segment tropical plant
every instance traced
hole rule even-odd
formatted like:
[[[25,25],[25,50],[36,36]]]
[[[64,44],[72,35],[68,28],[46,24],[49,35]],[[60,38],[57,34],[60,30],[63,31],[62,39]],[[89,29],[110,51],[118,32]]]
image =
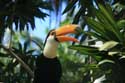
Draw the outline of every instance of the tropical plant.
[[[22,83],[27,83],[32,82],[34,66],[35,61],[35,57],[34,53],[37,54],[35,53],[39,54],[41,50],[43,43],[42,45],[41,40],[36,39],[38,38],[33,38],[27,33],[29,32],[24,33],[23,30],[35,29],[35,18],[39,18],[44,19],[48,14],[44,12],[43,13],[43,9],[48,10],[52,10],[51,4],[47,1],[41,0],[3,0],[5,1],[0,1],[0,41],[0,59],[1,66],[0,70],[1,72],[0,77],[0,81],[7,83],[17,83],[15,82]],[[37,51],[34,49],[32,49],[36,47],[38,48]],[[21,33],[17,32],[20,31]],[[31,45],[32,43],[33,45],[33,46]],[[38,41],[40,42],[35,42]],[[9,30],[9,34],[8,32]]]
[[[4,46],[1,50],[0,58],[1,68],[0,81],[7,83],[16,83],[14,82],[23,83],[21,82],[26,83],[28,82],[32,83],[33,75],[33,71],[35,68],[35,63],[36,59],[35,57],[41,54],[41,51],[43,47],[43,42],[40,42],[43,40],[41,40],[36,37],[31,37],[29,33],[28,32],[24,32],[20,33],[21,32],[15,32],[12,36],[12,40],[11,42],[12,46],[11,50],[10,48],[7,48],[8,42],[7,42],[3,44],[7,46]],[[10,35],[11,34],[6,32],[6,34]]]
[[[103,74],[101,71],[102,75],[104,74],[106,79],[105,82],[108,83],[123,83],[125,82],[124,78],[125,72],[124,73],[125,66],[124,61],[125,63],[124,54],[125,43],[124,28],[124,19],[119,19],[115,20],[112,10],[113,10],[110,5],[107,4],[106,3],[104,7],[102,4],[97,4],[97,7],[90,7],[94,10],[92,11],[93,13],[94,11],[93,16],[85,16],[85,21],[89,27],[90,30],[88,31],[84,31],[81,33],[88,35],[91,40],[93,39],[93,43],[89,42],[91,43],[88,42],[88,45],[75,45],[70,47],[71,49],[75,49],[76,50],[80,53],[82,54],[91,56],[92,58],[90,65],[94,63],[96,65],[95,68],[97,67],[98,68],[105,72]],[[100,47],[92,46],[95,44],[92,44],[98,42],[96,41],[102,41],[103,43]],[[96,78],[93,76],[89,76],[94,78]],[[92,71],[94,72],[91,68],[90,71]],[[91,75],[92,75],[92,73],[88,73]]]

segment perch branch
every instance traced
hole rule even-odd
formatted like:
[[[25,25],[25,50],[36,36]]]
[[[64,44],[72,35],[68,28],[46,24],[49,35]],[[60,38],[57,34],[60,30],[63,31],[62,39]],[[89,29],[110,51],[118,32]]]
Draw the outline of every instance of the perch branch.
[[[5,51],[9,52],[12,56],[16,58],[16,59],[22,66],[23,67],[24,67],[31,77],[34,77],[34,74],[30,67],[19,57],[18,56],[16,53],[14,53],[11,49],[6,47],[2,45],[0,45],[0,47],[2,47]]]

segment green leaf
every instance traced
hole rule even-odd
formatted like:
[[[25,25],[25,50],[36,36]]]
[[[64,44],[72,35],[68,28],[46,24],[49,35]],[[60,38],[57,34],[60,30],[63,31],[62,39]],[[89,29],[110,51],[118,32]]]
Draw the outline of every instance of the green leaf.
[[[41,50],[43,50],[43,46],[44,44],[42,40],[36,37],[32,37],[31,40],[31,41],[37,45]]]
[[[36,28],[35,27],[35,19],[34,18],[30,18],[29,22],[31,26],[32,29]]]
[[[111,8],[110,4],[105,4],[105,6],[109,14],[112,16],[114,15],[112,7]]]
[[[63,14],[67,12],[75,5],[78,0],[73,0],[71,3],[70,1],[68,5],[63,12]]]
[[[113,26],[112,25],[105,16],[105,14],[104,16],[102,11],[101,13],[101,10],[93,8],[93,12],[95,12],[95,16],[97,17],[97,21],[100,22],[105,25],[105,28],[109,29],[109,26],[112,27],[110,29],[113,29]],[[107,28],[107,26],[108,26],[108,27]]]
[[[84,9],[81,7],[75,16],[73,22],[73,24],[77,24],[79,21],[80,16],[82,15],[85,10],[86,9]]]
[[[48,16],[49,15],[43,12],[39,9],[36,9],[34,12],[34,16],[36,16],[36,17],[44,19],[44,17]]]
[[[14,29],[18,30],[18,26],[19,28],[18,23],[18,19],[16,17],[14,20],[15,26],[16,28]]]
[[[30,42],[26,41],[24,43],[24,50],[23,50],[26,54],[27,48]]]
[[[35,49],[31,50],[30,50],[25,53],[27,54],[31,54],[36,51],[35,50]]]
[[[83,33],[88,35],[91,36],[92,36],[98,39],[99,40],[103,41],[107,41],[108,39],[95,32],[85,32],[87,33]]]
[[[106,18],[107,18],[109,22],[112,22],[110,23],[116,25],[114,20],[113,16],[109,14],[107,10],[106,11],[105,7],[100,4],[98,4],[100,10],[103,14],[105,17]]]
[[[4,63],[2,61],[0,61],[0,67],[2,67],[5,66]],[[1,68],[0,68],[1,69]]]
[[[123,19],[124,20],[119,20],[117,23],[118,27],[122,28],[125,27],[125,20]]]
[[[110,60],[107,59],[103,60],[98,63],[98,66],[102,65],[106,63],[109,63],[114,64],[115,62],[111,60]]]
[[[90,27],[91,28],[97,33],[101,36],[107,40],[111,40],[123,42],[123,38],[124,40],[122,33],[121,33],[119,28],[116,23],[112,15],[110,15],[106,9],[106,8],[101,5],[99,5],[99,9],[97,9],[93,8],[93,12],[95,12],[95,16],[98,18],[94,19],[96,18],[87,17],[86,20],[87,23]],[[110,8],[107,10],[112,10]]]
[[[36,6],[41,8],[44,9],[53,10],[52,4],[49,3],[44,1],[41,1],[37,3]],[[36,1],[35,0],[35,2],[36,2]]]
[[[99,8],[102,13],[109,23],[111,23],[112,29],[116,36],[117,38],[118,36],[118,39],[122,42],[123,41],[123,37],[121,33],[120,34],[120,29],[118,27],[116,22],[115,21],[113,16],[107,11],[105,7],[100,4],[99,3]]]
[[[99,68],[97,66],[97,64],[84,64],[82,68],[80,68],[81,71],[86,72],[91,70]]]
[[[115,41],[107,41],[109,42],[105,42],[99,49],[99,51],[106,51],[114,47],[119,43]]]
[[[23,17],[20,17],[19,23],[20,31],[24,30],[25,24]]]
[[[87,46],[79,45],[75,45],[71,46],[68,48],[76,50],[86,55],[93,55],[98,53],[99,52],[98,49],[99,48]]]
[[[104,73],[108,72],[106,73],[111,73],[112,69],[115,64],[115,62],[111,60],[105,59],[101,61],[96,65],[102,70],[106,72]]]
[[[22,54],[22,45],[19,41],[18,46],[19,48],[18,49]]]
[[[10,55],[5,53],[0,52],[0,56],[1,58],[6,57],[8,57]]]
[[[95,31],[99,33],[104,34],[104,27],[102,27],[102,24],[94,20],[94,19],[90,17],[86,17],[86,21],[89,26]]]
[[[108,55],[112,56],[117,54],[120,53],[115,51],[111,51],[107,53],[109,54]]]
[[[87,23],[90,27],[91,28],[97,33],[104,37],[106,39],[110,40],[112,38],[108,38],[110,37],[106,35],[105,27],[107,26],[105,26],[101,23],[96,21],[92,18],[88,17],[86,17],[86,21]]]

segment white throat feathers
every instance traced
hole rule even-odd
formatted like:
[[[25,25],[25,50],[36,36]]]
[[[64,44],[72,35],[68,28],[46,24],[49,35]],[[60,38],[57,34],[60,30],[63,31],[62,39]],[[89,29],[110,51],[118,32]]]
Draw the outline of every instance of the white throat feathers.
[[[56,41],[54,37],[55,36],[51,36],[51,34],[47,39],[43,52],[44,56],[48,58],[55,58],[57,54],[57,50],[59,42]]]

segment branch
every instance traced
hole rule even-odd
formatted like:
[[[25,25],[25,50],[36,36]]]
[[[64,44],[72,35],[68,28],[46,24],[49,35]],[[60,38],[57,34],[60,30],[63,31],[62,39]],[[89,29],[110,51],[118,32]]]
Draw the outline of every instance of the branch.
[[[15,57],[18,62],[22,65],[22,68],[23,66],[25,70],[26,68],[26,70],[32,78],[33,76],[34,78],[34,74],[30,67],[19,57],[18,56],[18,55],[14,53],[11,49],[6,47],[2,45],[0,45],[0,47],[4,48],[3,49],[11,54],[11,56]]]

